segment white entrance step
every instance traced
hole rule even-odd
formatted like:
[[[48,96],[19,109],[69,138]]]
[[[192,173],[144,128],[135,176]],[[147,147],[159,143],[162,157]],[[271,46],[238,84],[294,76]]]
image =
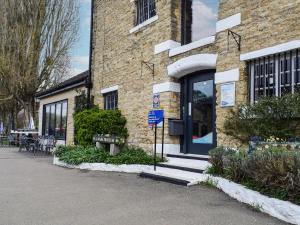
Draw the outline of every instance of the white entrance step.
[[[148,178],[156,180],[164,181],[176,184],[183,185],[187,186],[197,184],[202,181],[204,181],[208,176],[202,173],[211,165],[207,160],[206,157],[204,161],[202,158],[190,156],[194,158],[188,158],[184,157],[184,158],[176,156],[168,155],[167,159],[168,161],[163,163],[159,163],[156,168],[156,171],[152,170],[147,170],[140,174],[141,177]]]
[[[167,157],[177,158],[190,159],[201,160],[208,161],[210,158],[210,156],[206,155],[201,155],[189,154],[178,153],[174,154],[167,154]]]
[[[168,161],[164,163],[160,163],[159,166],[177,169],[181,169],[186,171],[195,172],[199,172],[201,173],[211,166],[211,164],[207,161],[191,159],[181,158],[167,157],[167,159]]]
[[[148,170],[141,173],[140,176],[146,178],[148,178],[156,180],[163,181],[180,185],[189,186],[198,184],[202,181],[204,181],[207,179],[207,175],[199,173],[190,172],[176,169],[157,167],[155,172],[153,168],[153,170]]]

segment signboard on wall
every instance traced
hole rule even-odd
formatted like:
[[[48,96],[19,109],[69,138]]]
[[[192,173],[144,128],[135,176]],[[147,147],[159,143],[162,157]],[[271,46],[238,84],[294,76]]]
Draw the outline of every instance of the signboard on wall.
[[[235,106],[235,93],[236,95],[235,87],[235,83],[233,82],[231,83],[229,83],[221,84],[221,107],[230,107]]]
[[[160,94],[154,94],[153,97],[153,109],[159,109],[160,107]]]

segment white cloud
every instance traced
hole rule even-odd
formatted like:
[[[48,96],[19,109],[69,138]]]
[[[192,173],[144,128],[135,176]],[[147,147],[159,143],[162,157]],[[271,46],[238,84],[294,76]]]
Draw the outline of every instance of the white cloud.
[[[84,27],[88,27],[89,29],[91,22],[91,17],[89,16],[85,18],[84,18],[82,22],[82,24]]]
[[[193,21],[192,28],[193,32],[192,37],[193,41],[199,40],[199,39],[210,36],[215,34],[216,30],[217,15],[214,11],[215,9],[208,6],[204,3],[200,1],[194,1],[192,6],[193,12]]]
[[[72,64],[75,65],[79,65],[81,67],[87,67],[89,64],[89,56],[76,56],[72,58]]]
[[[86,71],[86,70],[78,68],[73,68],[69,69],[69,70],[67,74],[64,78],[63,80],[66,80],[83,72]]]
[[[80,3],[83,4],[90,4],[91,2],[91,0],[80,0]]]

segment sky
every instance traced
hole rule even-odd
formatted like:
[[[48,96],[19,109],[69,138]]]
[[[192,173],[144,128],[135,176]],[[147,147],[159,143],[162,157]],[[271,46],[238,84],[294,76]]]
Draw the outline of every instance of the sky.
[[[90,23],[91,15],[90,17],[91,11],[91,0],[79,0],[79,9],[80,25],[78,33],[78,38],[76,42],[73,46],[71,50],[71,61],[70,76],[73,76],[85,71],[88,70],[89,62],[89,56],[90,34]]]

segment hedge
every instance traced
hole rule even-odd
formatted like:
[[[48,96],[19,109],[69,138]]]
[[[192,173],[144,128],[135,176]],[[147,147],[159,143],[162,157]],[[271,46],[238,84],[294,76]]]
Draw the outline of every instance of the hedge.
[[[128,138],[128,131],[126,127],[126,119],[119,110],[101,110],[98,108],[94,108],[92,109],[88,109],[78,113],[74,115],[74,119],[75,135],[76,143],[82,145],[89,145],[93,144],[93,136],[97,134],[105,134],[114,135],[124,139]]]

